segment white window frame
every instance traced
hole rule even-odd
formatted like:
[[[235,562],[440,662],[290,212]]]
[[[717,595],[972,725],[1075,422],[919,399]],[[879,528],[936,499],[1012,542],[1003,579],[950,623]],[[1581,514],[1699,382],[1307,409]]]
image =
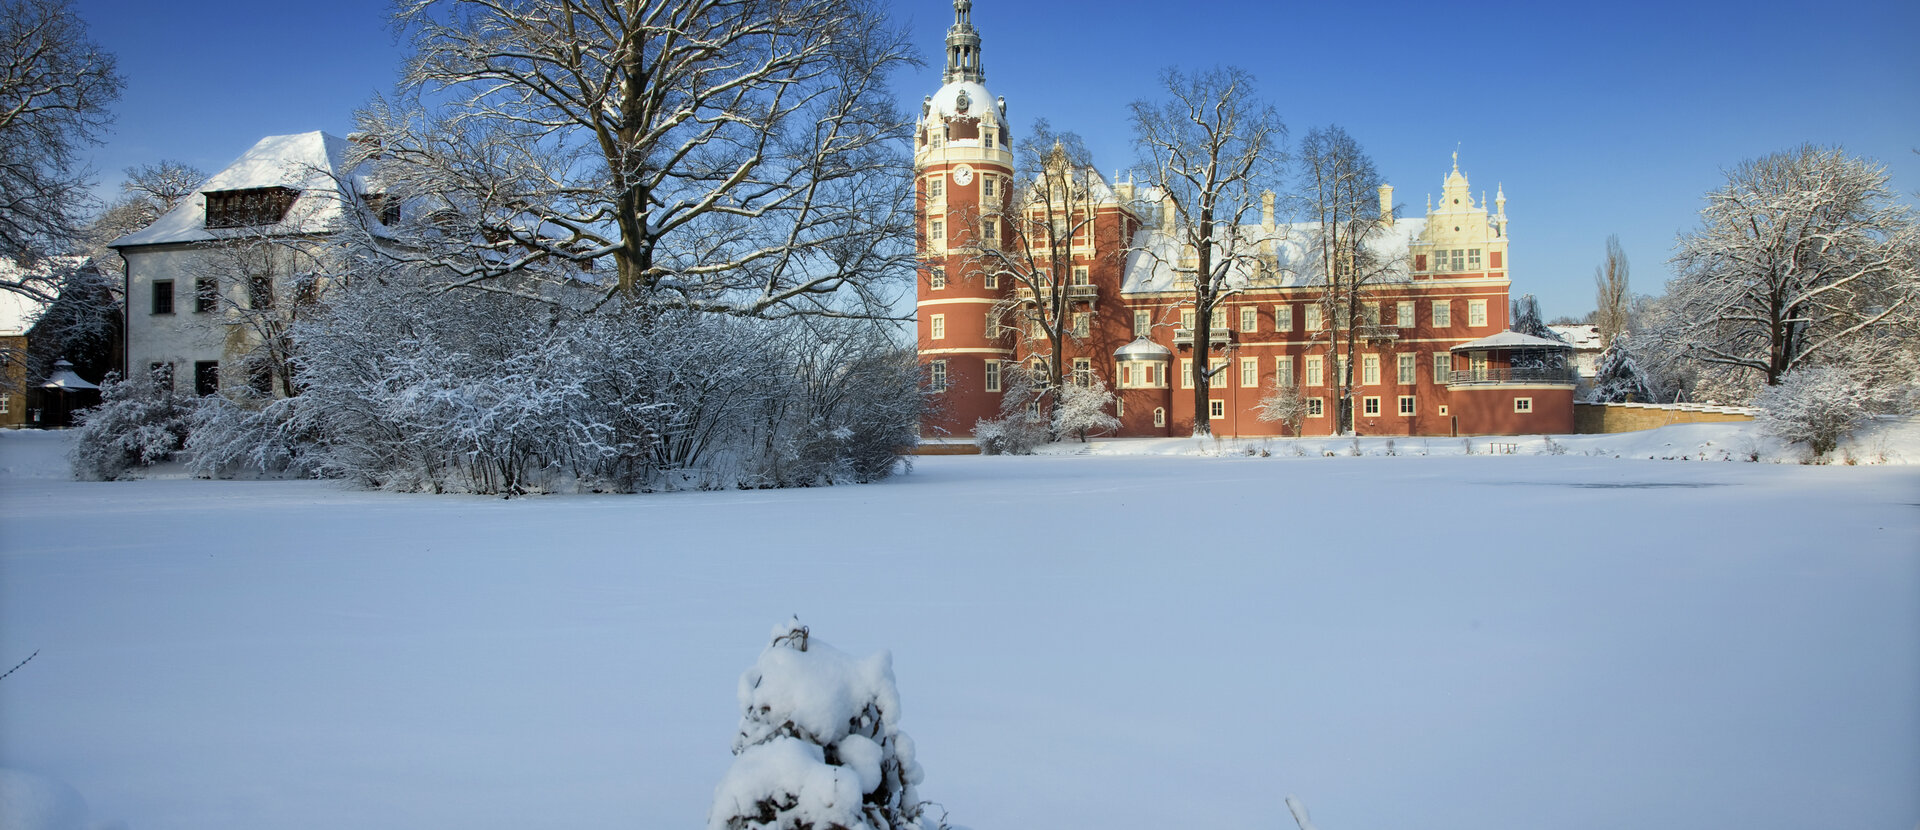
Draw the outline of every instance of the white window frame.
[[[1323,324],[1322,317],[1322,311],[1318,305],[1309,304],[1305,310],[1305,331],[1314,332],[1321,330]]]
[[[998,289],[998,274],[990,272],[984,275],[984,287],[988,289]]]
[[[1362,370],[1361,385],[1373,386],[1380,385],[1381,375],[1381,363],[1379,354],[1362,354]]]
[[[1166,411],[1164,407],[1156,407],[1153,413],[1153,425],[1156,427],[1165,427],[1167,422]]]
[[[1307,418],[1320,418],[1325,416],[1324,398],[1319,397],[1306,398]]]
[[[1324,362],[1322,356],[1310,355],[1305,357],[1304,385],[1317,387],[1325,385]]]
[[[1209,400],[1209,419],[1212,420],[1224,419],[1226,417],[1225,402],[1223,399],[1214,398]]]
[[[1294,316],[1292,306],[1288,305],[1278,305],[1273,308],[1274,323],[1276,332],[1289,333],[1293,331]]]
[[[944,174],[938,174],[930,178],[928,193],[929,199],[936,200],[944,200]]]
[[[938,290],[946,288],[947,286],[946,276],[944,268],[936,266],[931,269],[929,277],[929,284],[931,289]]]
[[[1259,384],[1259,359],[1255,357],[1241,357],[1240,362],[1240,387],[1245,388],[1257,388]]]
[[[1430,312],[1433,322],[1433,328],[1446,328],[1451,327],[1451,301],[1444,299],[1432,300]]]
[[[1417,404],[1415,396],[1409,395],[1398,396],[1398,404],[1397,414],[1404,416],[1412,416],[1417,414]]]
[[[1441,351],[1433,353],[1434,381],[1435,385],[1445,385],[1449,383],[1452,370],[1452,354],[1448,351]]]
[[[1275,385],[1284,388],[1296,386],[1296,377],[1294,371],[1294,364],[1292,355],[1280,355],[1275,358]]]
[[[1133,318],[1133,332],[1136,337],[1147,336],[1151,334],[1151,312],[1143,310],[1135,310]]]
[[[1397,355],[1396,366],[1396,379],[1398,384],[1405,385],[1411,385],[1417,383],[1417,356],[1411,353],[1402,353]]]
[[[1252,306],[1244,306],[1239,310],[1240,324],[1240,331],[1244,333],[1253,333],[1258,331],[1258,310]]]
[[[929,390],[938,394],[948,390],[948,364],[946,360],[934,360],[929,363]]]
[[[1370,417],[1379,417],[1381,414],[1381,396],[1363,396],[1362,401],[1362,415]]]
[[[1074,358],[1072,366],[1072,378],[1071,382],[1078,386],[1087,387],[1092,385],[1093,377],[1092,360],[1088,358]]]
[[[946,320],[944,314],[934,314],[930,316],[930,339],[935,340],[941,340],[945,339],[946,329]]]
[[[1193,372],[1193,367],[1194,361],[1191,359],[1182,359],[1180,362],[1181,380],[1181,384],[1180,388],[1189,389],[1194,388],[1195,382]]]
[[[1532,404],[1534,400],[1530,397],[1517,397],[1513,399],[1513,411],[1517,414],[1531,414],[1533,410]]]
[[[1083,339],[1090,336],[1090,312],[1073,312],[1072,321],[1072,332],[1074,336]]]
[[[985,392],[1000,392],[1002,384],[1001,379],[1002,366],[1000,360],[990,359],[984,362]]]
[[[935,243],[944,243],[944,221],[941,219],[931,219],[929,222],[929,239]]]
[[[1415,303],[1411,301],[1397,301],[1396,306],[1396,327],[1405,329],[1415,327]]]
[[[1488,325],[1487,308],[1487,301],[1483,299],[1468,300],[1468,327],[1483,327]]]

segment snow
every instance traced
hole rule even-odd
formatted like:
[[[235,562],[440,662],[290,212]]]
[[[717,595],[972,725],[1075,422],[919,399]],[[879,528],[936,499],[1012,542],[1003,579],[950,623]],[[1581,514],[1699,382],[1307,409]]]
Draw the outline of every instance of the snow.
[[[1503,331],[1498,333],[1454,346],[1453,351],[1493,349],[1526,349],[1547,348],[1565,350],[1569,348],[1569,344],[1515,331]]]
[[[0,664],[42,653],[0,685],[0,765],[67,782],[99,817],[139,830],[425,826],[618,828],[698,826],[727,774],[740,713],[735,681],[767,644],[767,626],[792,614],[853,655],[890,650],[927,797],[970,827],[1284,829],[1290,792],[1331,828],[1912,828],[1920,811],[1920,471],[1912,421],[1870,424],[1908,464],[1814,465],[1696,460],[1738,443],[1751,425],[1704,424],[1601,437],[1516,438],[1517,455],[1458,454],[1459,440],[1365,439],[1361,458],[1336,439],[1300,441],[1337,454],[1208,457],[1133,455],[918,458],[913,472],[875,485],[791,490],[501,499],[352,492],[325,482],[146,481],[86,484],[56,478],[64,434],[0,433]]]
[[[207,229],[204,193],[285,185],[303,191],[275,232],[317,232],[331,229],[339,223],[342,205],[351,203],[352,195],[340,192],[341,180],[358,187],[365,183],[348,175],[349,140],[318,131],[262,138],[248,151],[206,181],[179,205],[145,228],[115,240],[111,245],[118,248],[135,246],[204,241],[259,232],[259,228]]]

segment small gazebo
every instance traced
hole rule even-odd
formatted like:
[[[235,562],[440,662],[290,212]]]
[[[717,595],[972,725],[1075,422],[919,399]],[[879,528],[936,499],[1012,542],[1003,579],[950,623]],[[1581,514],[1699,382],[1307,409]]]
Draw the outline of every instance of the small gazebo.
[[[100,395],[100,387],[83,379],[75,373],[70,362],[64,358],[56,360],[46,382],[39,385],[42,406],[37,425],[44,428],[71,426],[73,411],[98,404]]]

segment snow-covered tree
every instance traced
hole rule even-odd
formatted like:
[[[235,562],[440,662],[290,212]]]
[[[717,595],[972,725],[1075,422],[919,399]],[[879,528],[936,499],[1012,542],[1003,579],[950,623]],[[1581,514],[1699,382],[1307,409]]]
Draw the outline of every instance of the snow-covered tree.
[[[1297,385],[1282,385],[1277,380],[1266,389],[1257,407],[1257,418],[1266,423],[1278,422],[1283,424],[1291,435],[1298,436],[1308,412],[1307,398]]]
[[[1118,429],[1122,422],[1112,414],[1115,397],[1103,382],[1095,378],[1084,384],[1070,383],[1059,389],[1052,413],[1052,431],[1054,435],[1063,436],[1072,435],[1085,442],[1089,433],[1099,433]]]
[[[1301,142],[1298,155],[1301,171],[1299,201],[1308,215],[1312,262],[1308,280],[1318,288],[1314,301],[1320,306],[1325,328],[1313,337],[1323,342],[1333,371],[1336,435],[1352,430],[1358,353],[1381,332],[1380,320],[1367,318],[1368,298],[1382,286],[1408,278],[1400,259],[1378,256],[1371,244],[1386,232],[1392,217],[1381,212],[1379,188],[1384,183],[1368,153],[1342,128],[1336,125],[1311,130]]]
[[[976,445],[987,455],[1011,454],[1018,455],[1028,454],[1050,440],[1050,420],[1040,411],[1046,389],[1029,370],[1017,364],[1007,364],[1003,370],[1003,392],[998,418],[991,420],[981,419],[976,422],[974,433]]]
[[[1256,95],[1254,78],[1242,69],[1229,68],[1189,75],[1171,68],[1160,76],[1167,97],[1159,102],[1137,101],[1131,105],[1134,136],[1150,188],[1171,210],[1171,222],[1157,231],[1171,237],[1180,262],[1166,264],[1192,275],[1193,347],[1196,365],[1205,365],[1213,347],[1209,322],[1215,309],[1237,290],[1228,279],[1237,272],[1258,272],[1261,246],[1237,231],[1260,213],[1263,194],[1270,191],[1284,161],[1285,127],[1276,111]],[[1194,373],[1194,412],[1207,412],[1212,379],[1204,372]],[[1194,418],[1194,435],[1211,435],[1209,418]]]
[[[1764,411],[1759,421],[1764,429],[1785,441],[1805,445],[1811,457],[1816,460],[1827,455],[1868,417],[1871,392],[1858,374],[1839,367],[1814,366],[1800,369],[1786,376],[1780,383],[1764,389],[1753,402]]]
[[[107,482],[124,477],[130,470],[169,460],[185,446],[193,410],[193,399],[175,394],[170,376],[163,381],[150,375],[124,379],[110,377],[101,387],[102,404],[75,414],[78,426],[69,454],[76,479]]]
[[[1708,194],[1699,229],[1681,235],[1673,261],[1677,275],[1669,284],[1660,326],[1650,331],[1661,348],[1698,364],[1730,369],[1750,377],[1752,384],[1778,384],[1799,367],[1832,361],[1849,343],[1892,329],[1912,331],[1920,303],[1920,228],[1909,209],[1895,201],[1884,167],[1835,148],[1803,147],[1745,162],[1729,172],[1727,185]]]
[[[1638,364],[1633,353],[1630,335],[1623,333],[1616,335],[1599,357],[1588,399],[1594,402],[1655,402],[1652,382]]]
[[[1610,235],[1607,240],[1604,262],[1595,271],[1596,307],[1590,322],[1596,325],[1601,342],[1611,342],[1615,335],[1628,331],[1631,313],[1630,271],[1628,261],[1617,235]]]
[[[412,97],[376,104],[360,116],[363,143],[391,197],[420,206],[419,224],[402,223],[393,254],[420,258],[461,276],[464,283],[539,297],[526,280],[549,261],[604,268],[603,295],[626,294],[630,314],[675,308],[761,316],[863,314],[880,284],[911,275],[913,258],[908,122],[896,109],[885,79],[909,59],[904,39],[878,5],[859,0],[771,0],[747,4],[690,0],[614,4],[576,0],[535,0],[505,4],[474,0],[411,0],[398,5],[397,19],[415,47],[402,84]]]
[[[93,204],[82,154],[85,147],[100,142],[110,121],[107,106],[119,97],[123,85],[114,57],[90,41],[86,25],[66,0],[6,0],[0,3],[0,259],[26,267],[43,257],[70,252],[82,225],[81,216]],[[50,302],[56,294],[60,280],[39,268],[0,269],[0,288]]]
[[[771,643],[739,681],[740,725],[733,744],[734,761],[716,789],[708,820],[709,830],[941,830],[945,825],[918,796],[917,785],[924,779],[911,738],[899,729],[900,698],[887,651],[859,660],[815,638],[795,619],[774,628]]]

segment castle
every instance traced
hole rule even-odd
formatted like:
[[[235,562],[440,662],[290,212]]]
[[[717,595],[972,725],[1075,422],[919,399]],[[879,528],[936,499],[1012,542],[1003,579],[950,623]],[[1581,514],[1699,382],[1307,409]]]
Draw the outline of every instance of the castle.
[[[1259,405],[1276,386],[1297,387],[1302,401],[1301,435],[1336,432],[1339,371],[1352,370],[1351,426],[1358,434],[1427,436],[1572,433],[1574,375],[1548,358],[1566,346],[1508,330],[1510,256],[1504,190],[1489,205],[1475,201],[1457,160],[1422,218],[1395,219],[1391,185],[1378,191],[1385,230],[1365,243],[1373,259],[1393,265],[1394,276],[1368,289],[1359,321],[1325,321],[1309,238],[1314,225],[1277,221],[1269,193],[1259,223],[1234,230],[1260,251],[1261,266],[1234,275],[1231,296],[1214,308],[1205,338],[1196,338],[1191,268],[1170,227],[1172,211],[1154,209],[1154,194],[1130,181],[1105,182],[1095,170],[1072,171],[1082,196],[1065,216],[1046,199],[1015,200],[1017,189],[1065,179],[1027,170],[1016,180],[1013,134],[1004,103],[986,89],[980,37],[970,20],[971,0],[956,0],[942,85],[925,103],[913,140],[920,255],[917,290],[917,350],[939,404],[922,429],[926,439],[970,436],[977,420],[998,417],[1010,365],[1058,372],[1068,383],[1102,383],[1115,392],[1120,436],[1179,436],[1193,433],[1195,418],[1206,418],[1216,436],[1292,435],[1284,422],[1261,420]],[[1042,330],[1031,283],[1024,293],[995,266],[1024,233],[1047,233],[1072,236],[1064,280],[1057,338]],[[1328,331],[1352,322],[1363,335],[1351,354],[1333,349]],[[1205,412],[1198,412],[1192,389],[1196,365],[1213,378]],[[1195,354],[1195,339],[1209,343],[1204,354]]]

